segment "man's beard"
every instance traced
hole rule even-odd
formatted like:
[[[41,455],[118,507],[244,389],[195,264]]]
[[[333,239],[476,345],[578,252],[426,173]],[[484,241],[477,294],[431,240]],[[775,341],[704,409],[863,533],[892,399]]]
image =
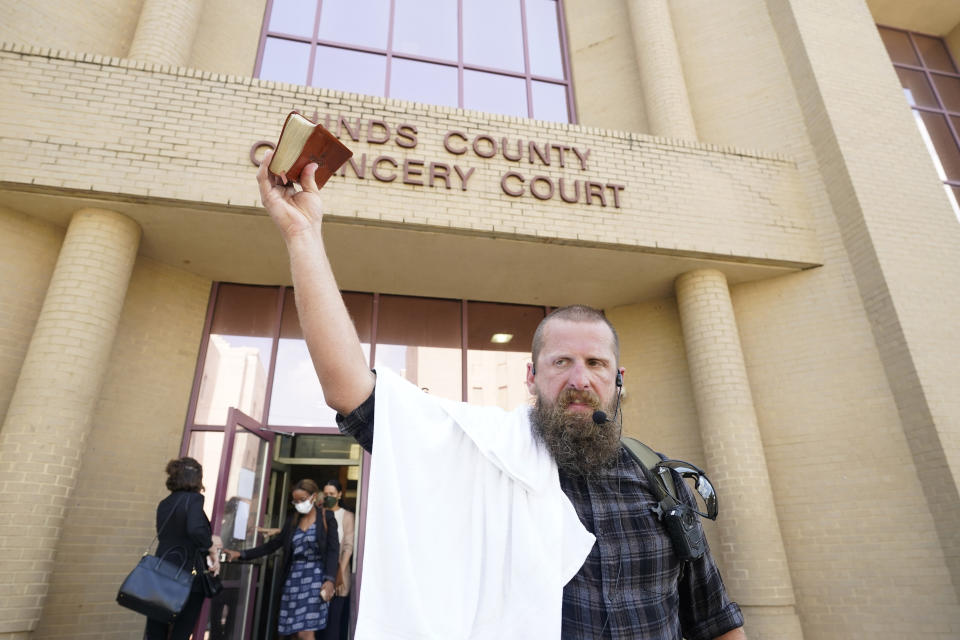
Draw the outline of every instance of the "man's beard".
[[[616,460],[620,442],[620,431],[612,421],[598,425],[593,421],[592,412],[602,408],[598,395],[586,390],[565,389],[555,403],[548,403],[539,393],[531,415],[535,433],[551,453],[560,469],[569,474],[586,478],[596,477],[601,470],[612,467]],[[584,414],[566,412],[566,408],[573,402],[588,404],[594,410]],[[608,419],[614,415],[615,397],[605,409]]]

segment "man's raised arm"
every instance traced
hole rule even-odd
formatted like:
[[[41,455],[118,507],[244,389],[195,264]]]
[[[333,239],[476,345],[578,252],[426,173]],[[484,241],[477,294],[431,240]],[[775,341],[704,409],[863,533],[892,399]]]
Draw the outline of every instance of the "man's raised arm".
[[[367,399],[374,387],[375,381],[331,270],[321,235],[322,213],[321,201],[315,179],[316,163],[307,164],[300,177],[301,191],[297,191],[292,184],[287,186],[278,185],[267,169],[273,153],[267,153],[262,161],[257,176],[262,202],[280,231],[288,250],[299,318],[305,339],[328,405],[342,414],[347,414]]]

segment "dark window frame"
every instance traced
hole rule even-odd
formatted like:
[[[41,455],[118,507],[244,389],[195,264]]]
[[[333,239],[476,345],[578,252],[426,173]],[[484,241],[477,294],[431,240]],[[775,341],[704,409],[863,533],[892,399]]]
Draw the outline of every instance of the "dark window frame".
[[[557,6],[557,21],[563,79],[538,75],[531,72],[528,29],[527,23],[526,0],[517,0],[520,8],[524,71],[520,72],[464,63],[463,55],[463,0],[457,0],[458,59],[455,64],[451,61],[393,51],[393,40],[396,0],[389,0],[389,12],[386,50],[366,46],[321,39],[318,35],[324,0],[318,0],[312,36],[308,37],[269,31],[269,22],[275,0],[267,0],[254,69],[254,77],[260,77],[267,40],[271,38],[308,44],[310,49],[305,86],[312,86],[317,47],[322,46],[363,53],[367,53],[386,56],[386,69],[383,96],[389,97],[393,58],[434,64],[457,69],[458,83],[458,106],[464,109],[464,71],[477,71],[521,79],[525,82],[528,118],[534,118],[533,82],[542,82],[562,86],[565,91],[568,122],[576,124],[578,120],[575,103],[563,0],[553,0]]]

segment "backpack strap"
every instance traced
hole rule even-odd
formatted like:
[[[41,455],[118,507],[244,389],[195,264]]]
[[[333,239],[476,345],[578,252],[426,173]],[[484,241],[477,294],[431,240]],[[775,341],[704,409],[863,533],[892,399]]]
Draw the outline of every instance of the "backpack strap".
[[[651,471],[663,458],[647,445],[635,438],[625,436],[621,438],[621,443],[640,466],[648,480],[659,502],[665,498],[672,498],[677,495],[673,477],[669,470],[663,468],[657,476]]]

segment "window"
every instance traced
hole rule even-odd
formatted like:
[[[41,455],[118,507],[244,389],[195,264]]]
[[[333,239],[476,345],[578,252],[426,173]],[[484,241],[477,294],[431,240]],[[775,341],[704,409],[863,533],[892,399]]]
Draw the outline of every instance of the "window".
[[[268,0],[256,71],[259,78],[352,92],[552,121],[575,122],[575,116],[566,54],[562,0]]]
[[[546,307],[365,293],[343,292],[344,301],[360,337],[362,349],[373,367],[389,367],[422,389],[436,396],[511,409],[529,402],[524,376],[534,331],[547,311]],[[298,431],[302,428],[335,428],[335,412],[327,406],[301,331],[292,288],[216,283],[212,297],[204,349],[191,400],[192,418],[187,428],[207,433],[223,429],[229,407],[235,407],[271,427]],[[210,446],[218,452],[222,438]]]
[[[899,77],[905,95],[913,110],[915,119],[956,215],[960,219],[960,138],[960,72],[941,38],[885,27],[878,28]]]

